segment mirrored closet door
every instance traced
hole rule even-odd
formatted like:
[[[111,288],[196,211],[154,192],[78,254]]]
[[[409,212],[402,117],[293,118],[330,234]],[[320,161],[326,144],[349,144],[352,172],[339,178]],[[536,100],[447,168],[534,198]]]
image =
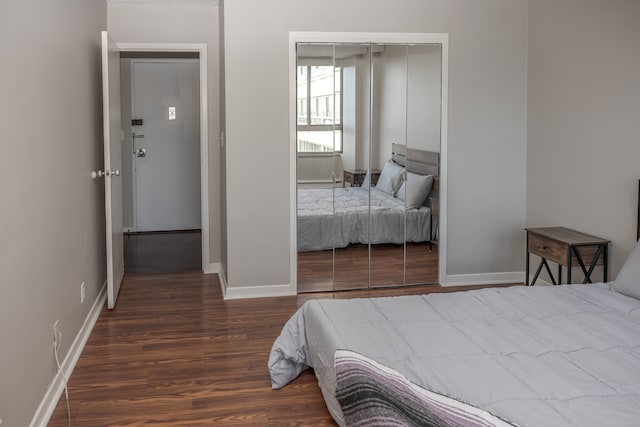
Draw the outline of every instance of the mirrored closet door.
[[[297,164],[297,284],[299,293],[435,283],[438,279],[438,247],[437,243],[441,92],[441,45],[298,43],[297,48]]]
[[[400,190],[399,194],[405,198],[407,214],[407,235],[405,273],[405,284],[421,284],[427,280],[435,283],[438,279],[438,254],[437,235],[439,220],[439,200],[441,133],[442,45],[408,45],[407,50],[407,90],[406,159],[408,171],[405,188]],[[428,229],[428,242],[425,246],[424,233]],[[430,210],[428,214],[422,214],[426,209]]]
[[[369,168],[370,139],[369,134],[370,120],[368,107],[370,100],[370,47],[366,45],[350,45],[335,45],[334,58],[341,77],[340,97],[336,96],[336,110],[340,110],[341,122],[340,133],[336,132],[336,141],[334,157],[338,178],[334,187],[334,290],[360,289],[369,287],[369,277],[370,193],[364,181]]]
[[[298,45],[296,70],[297,112],[297,239],[298,261],[298,288],[307,291],[331,291],[334,287],[334,185],[340,172],[339,157],[336,152],[341,148],[335,146],[337,133],[340,129],[340,124],[336,125],[335,97],[336,75],[333,45]]]
[[[371,287],[396,286],[405,283],[404,278],[406,231],[406,212],[405,203],[399,192],[407,172],[404,163],[393,159],[394,147],[402,147],[406,141],[407,83],[407,45],[375,45],[371,60],[372,78],[371,93],[371,168],[382,172],[376,186],[371,189],[374,214],[371,219],[374,240],[371,249],[371,278],[370,283]]]

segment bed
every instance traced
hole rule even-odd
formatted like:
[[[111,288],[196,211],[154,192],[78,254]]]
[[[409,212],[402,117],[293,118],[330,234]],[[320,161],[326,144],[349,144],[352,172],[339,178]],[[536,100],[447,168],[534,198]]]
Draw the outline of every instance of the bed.
[[[438,187],[439,154],[422,150],[406,149],[403,145],[393,144],[391,158],[385,165],[376,186],[370,184],[369,175],[361,187],[351,187],[328,189],[298,188],[297,244],[299,252],[324,250],[347,247],[351,244],[401,244],[405,242],[426,242],[432,240],[432,221],[428,198],[437,195]]]
[[[482,422],[424,423],[431,425],[492,425],[549,426],[640,426],[640,242],[631,254],[614,282],[585,285],[491,288],[457,293],[345,300],[312,300],[305,303],[286,324],[273,346],[268,363],[273,389],[283,387],[309,366],[313,368],[329,411],[339,425],[424,425],[419,422],[389,422],[403,417],[404,413],[389,415],[391,408],[404,405],[413,415],[420,406],[407,404],[417,397],[398,385],[403,381],[424,401],[425,393],[447,398],[480,414]],[[453,405],[456,416],[470,414]],[[443,412],[444,404],[436,403],[437,411]],[[372,377],[382,378],[377,385],[371,382]],[[493,416],[495,422],[485,421]]]
[[[351,244],[402,244],[405,240],[405,206],[404,201],[376,188],[348,187],[332,189],[298,189],[298,217],[297,222],[299,251],[313,251],[347,247]],[[420,208],[406,210],[406,241],[411,242],[422,242],[430,240],[430,208],[422,206]]]

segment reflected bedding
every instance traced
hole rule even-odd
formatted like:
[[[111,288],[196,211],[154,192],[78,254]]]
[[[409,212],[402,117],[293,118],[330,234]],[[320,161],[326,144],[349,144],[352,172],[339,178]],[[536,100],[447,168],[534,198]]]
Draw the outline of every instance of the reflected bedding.
[[[370,191],[359,187],[347,187],[332,189],[298,189],[297,239],[299,251],[313,251],[347,247],[350,244],[390,244],[402,244],[405,240],[405,202],[385,192],[372,187]],[[406,209],[406,242],[425,242],[430,240],[430,208],[423,206],[418,209]],[[369,221],[369,206],[370,205],[371,218]]]

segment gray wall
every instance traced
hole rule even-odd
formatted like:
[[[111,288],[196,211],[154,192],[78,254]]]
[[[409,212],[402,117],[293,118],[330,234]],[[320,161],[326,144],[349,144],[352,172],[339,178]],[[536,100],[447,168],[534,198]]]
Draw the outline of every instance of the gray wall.
[[[526,222],[528,226],[565,226],[612,240],[610,260],[614,277],[635,242],[640,150],[638,123],[640,116],[640,2],[631,0],[537,0],[529,2],[528,108],[527,187]]]
[[[477,1],[461,0],[397,1],[391,9],[387,1],[349,1],[329,0],[320,8],[311,0],[281,0],[274,2],[259,0],[233,0],[225,3],[227,222],[228,244],[228,283],[233,287],[288,284],[290,271],[289,249],[289,172],[288,31],[445,32],[450,34],[449,79],[449,157],[448,274],[487,273],[524,270],[524,252],[512,250],[524,247],[526,120],[526,0],[503,0]]]
[[[219,74],[219,50],[218,7],[205,4],[191,3],[180,5],[173,3],[128,3],[110,2],[108,6],[108,30],[112,38],[117,42],[156,43],[207,43],[208,98],[209,166],[209,197],[210,263],[220,262],[220,150],[219,137],[220,133]]]
[[[60,357],[64,358],[106,279],[105,261],[103,180],[91,180],[90,171],[102,168],[102,135],[100,31],[106,28],[106,7],[103,0],[40,0],[28,1],[10,0],[0,2],[0,30],[2,67],[0,82],[4,101],[0,111],[1,142],[0,151],[3,166],[0,170],[0,344],[0,416],[5,426],[25,426],[29,424],[56,372],[53,350],[53,324],[57,319],[62,336]],[[86,281],[86,300],[84,306],[80,302],[80,284]]]

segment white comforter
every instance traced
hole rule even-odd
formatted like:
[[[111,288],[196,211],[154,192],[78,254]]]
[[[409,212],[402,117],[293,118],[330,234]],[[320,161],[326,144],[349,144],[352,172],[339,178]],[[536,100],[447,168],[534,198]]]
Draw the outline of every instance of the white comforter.
[[[588,285],[495,288],[449,294],[346,300],[315,300],[305,303],[289,321],[274,345],[268,362],[274,388],[280,388],[309,366],[313,367],[329,410],[338,423],[342,424],[342,414],[335,398],[334,356],[336,349],[348,349],[362,354],[398,371],[417,384],[473,404],[522,426],[570,426],[591,427],[640,425],[640,301],[617,293],[604,284]]]
[[[378,244],[387,243],[400,244],[405,241],[405,202],[373,187],[370,191],[357,187],[330,189],[298,189],[297,233],[298,251],[322,250],[345,247],[353,243],[368,244],[366,243]],[[406,242],[422,242],[430,240],[430,208],[422,207],[418,209],[406,210]]]

